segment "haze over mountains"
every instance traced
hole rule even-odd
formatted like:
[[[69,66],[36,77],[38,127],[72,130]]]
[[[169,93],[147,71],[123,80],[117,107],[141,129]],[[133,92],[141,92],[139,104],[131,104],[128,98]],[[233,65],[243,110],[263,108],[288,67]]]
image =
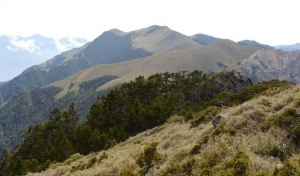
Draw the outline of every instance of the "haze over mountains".
[[[71,102],[75,102],[81,110],[82,119],[86,115],[91,104],[100,96],[104,95],[112,88],[134,79],[140,75],[147,77],[156,73],[200,70],[205,73],[214,72],[219,72],[223,70],[232,70],[239,71],[252,78],[253,83],[264,80],[277,79],[284,79],[300,83],[299,74],[300,51],[280,51],[270,46],[249,40],[241,41],[237,43],[228,39],[222,39],[202,34],[196,34],[192,36],[186,36],[167,27],[154,25],[149,27],[129,32],[124,32],[117,29],[106,31],[94,40],[81,47],[66,51],[41,64],[30,67],[17,77],[5,83],[0,83],[0,119],[1,149],[6,147],[10,148],[21,142],[21,136],[17,135],[24,133],[29,126],[38,124],[46,121],[52,108],[57,107],[64,109],[68,107]],[[37,57],[41,55],[49,55],[55,51],[59,51],[60,47],[75,47],[74,42],[84,44],[85,40],[81,39],[67,40],[68,39],[56,40],[35,36],[26,39],[20,38],[10,40],[2,35],[0,39],[4,41],[1,46],[5,51],[10,51],[7,55],[16,53]],[[29,47],[22,48],[23,44]],[[42,51],[42,47],[47,48]]]
[[[64,51],[79,47],[87,43],[87,40],[83,38],[65,38],[57,39],[46,37],[37,34],[28,37],[14,36],[9,36],[5,35],[0,37],[0,50],[1,56],[0,62],[1,68],[0,81],[7,81],[18,75],[27,68],[33,65],[39,64],[54,57],[55,55],[59,54]]]
[[[300,43],[296,43],[298,44],[288,45],[283,45],[275,46],[276,49],[278,49],[286,51],[291,51],[300,50]]]

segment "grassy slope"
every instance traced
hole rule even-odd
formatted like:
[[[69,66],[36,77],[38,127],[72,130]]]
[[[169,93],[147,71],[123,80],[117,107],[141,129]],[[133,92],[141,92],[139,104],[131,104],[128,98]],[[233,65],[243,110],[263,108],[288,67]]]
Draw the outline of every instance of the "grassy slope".
[[[229,40],[223,40],[217,43],[200,48],[194,49],[178,50],[160,54],[141,59],[134,60],[113,64],[106,64],[93,67],[79,72],[61,81],[51,84],[65,89],[56,97],[61,97],[66,94],[69,90],[68,88],[71,83],[75,83],[73,87],[70,91],[78,91],[78,86],[81,82],[91,80],[106,75],[114,75],[121,77],[108,83],[99,88],[99,90],[106,89],[131,80],[140,75],[147,76],[160,72],[164,72],[168,71],[171,72],[201,70],[205,72],[211,72],[209,71],[218,72],[225,68],[220,68],[217,63],[221,62],[226,65],[228,70],[237,69],[237,63],[242,61],[244,59],[249,57],[260,48],[242,45],[236,43]]]
[[[237,130],[237,134],[232,136],[225,133],[209,139],[207,143],[202,146],[198,154],[193,156],[198,164],[204,160],[218,158],[222,159],[221,163],[213,167],[213,171],[223,168],[222,162],[226,161],[234,157],[238,150],[244,151],[249,157],[251,163],[248,174],[253,175],[262,170],[271,174],[275,166],[280,166],[284,163],[278,159],[267,155],[263,156],[256,153],[276,147],[283,151],[289,150],[288,146],[290,141],[283,130],[272,128],[269,131],[263,132],[259,130],[262,121],[272,118],[281,113],[286,109],[292,107],[300,98],[300,85],[297,85],[281,92],[274,90],[269,91],[269,95],[260,96],[238,106],[222,110],[223,113],[229,113],[228,117],[222,123],[227,127],[231,127]],[[147,175],[158,175],[173,163],[181,163],[191,156],[189,153],[203,134],[211,133],[215,130],[210,122],[191,129],[189,123],[176,123],[166,124],[136,135],[108,150],[90,154],[70,164],[58,164],[54,165],[43,173],[31,174],[28,175],[70,175],[105,175],[115,175],[124,166],[129,165],[136,169],[138,169],[135,159],[139,153],[143,151],[144,147],[151,142],[158,142],[158,153],[162,154],[162,160],[160,164],[151,169]],[[75,171],[71,173],[72,167],[87,163],[91,158],[96,157],[98,160],[104,152],[108,155],[108,158],[96,163],[88,169]],[[295,149],[291,158],[300,158]],[[199,165],[197,165],[192,168],[197,170]]]
[[[172,30],[169,28],[165,26],[154,26],[156,25],[138,30],[129,33],[133,33],[132,38],[132,44],[134,48],[143,48],[147,51],[154,53],[161,53],[175,50],[184,49],[200,48],[202,45],[192,40],[191,38]]]

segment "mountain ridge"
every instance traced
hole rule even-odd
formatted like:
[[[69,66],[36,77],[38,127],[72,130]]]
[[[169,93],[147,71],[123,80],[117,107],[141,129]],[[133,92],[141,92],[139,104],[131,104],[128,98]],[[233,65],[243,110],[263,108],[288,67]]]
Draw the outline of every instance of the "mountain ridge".
[[[300,50],[300,43],[295,43],[297,44],[289,45],[280,45],[274,47],[277,49],[287,51],[293,51]]]
[[[1,56],[0,65],[4,67],[1,71],[6,72],[0,78],[0,80],[8,81],[10,79],[17,76],[24,70],[29,67],[33,65],[41,63],[50,58],[64,51],[81,46],[87,42],[84,38],[69,38],[71,37],[66,38],[56,39],[48,37],[45,37],[39,34],[36,34],[31,36],[26,37],[16,36],[8,36],[6,35],[0,36],[0,48]]]
[[[204,34],[199,33],[201,34],[196,34],[190,37],[193,39],[193,40],[203,45],[206,45],[215,43],[223,39],[219,38],[218,38]]]
[[[255,46],[256,46],[268,49],[275,49],[275,48],[269,45],[258,43],[257,41],[251,40],[242,40],[238,42],[238,43],[246,45]]]
[[[179,49],[194,48],[203,47],[198,43],[193,41],[193,40],[186,36],[170,29],[166,27],[153,26],[125,33],[115,29],[113,30],[107,31],[102,34],[93,41],[80,48],[74,49],[70,51],[67,51],[60,55],[55,56],[54,58],[36,66],[34,66],[28,69],[22,74],[5,84],[4,87],[0,88],[0,95],[3,102],[12,96],[26,90],[31,90],[65,78],[81,70],[100,64],[105,64],[125,61],[128,60],[141,58],[155,54]],[[33,84],[26,84],[27,81],[35,82]],[[19,83],[21,79],[24,83]],[[150,51],[156,52],[154,53],[148,51]],[[30,78],[30,80],[24,81]]]
[[[104,90],[110,87],[116,86],[120,84],[131,80],[140,75],[147,77],[155,73],[159,73],[167,71],[171,72],[186,71],[192,71],[198,69],[207,73],[212,71],[217,72],[226,69],[230,70],[236,68],[238,63],[242,61],[243,59],[251,56],[256,50],[261,49],[258,47],[250,47],[238,44],[229,40],[222,40],[220,42],[196,49],[180,50],[159,54],[136,60],[129,61],[118,63],[95,66],[77,73],[61,81],[49,85],[53,86],[62,87],[64,90],[57,96],[60,97],[69,91],[76,90],[81,80],[89,80],[90,78],[94,78],[104,76],[105,74],[118,76],[118,78],[109,82],[97,90]],[[71,90],[68,87],[72,82],[74,85]]]

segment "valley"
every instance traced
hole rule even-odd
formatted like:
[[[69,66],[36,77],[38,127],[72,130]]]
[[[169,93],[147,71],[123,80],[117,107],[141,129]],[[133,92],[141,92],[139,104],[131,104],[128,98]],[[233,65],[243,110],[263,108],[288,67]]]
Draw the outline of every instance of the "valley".
[[[165,26],[152,25],[148,27],[128,32],[115,29],[108,30],[92,41],[80,47],[66,51],[40,64],[29,67],[18,76],[6,82],[0,82],[0,149],[2,156],[0,163],[0,175],[20,175],[28,173],[32,175],[125,175],[194,175],[198,173],[213,175],[254,175],[283,174],[287,172],[285,167],[293,167],[296,174],[300,172],[298,145],[299,90],[300,76],[300,50],[287,50],[248,40],[236,42],[199,33],[191,36],[184,35]],[[157,153],[148,167],[143,158],[138,161],[138,157],[143,157],[143,151],[152,147]],[[228,115],[215,129],[212,125],[212,121],[219,113]],[[242,169],[233,164],[240,161]],[[287,124],[295,124],[291,130]],[[288,119],[281,121],[280,116]],[[260,142],[263,148],[259,148]]]

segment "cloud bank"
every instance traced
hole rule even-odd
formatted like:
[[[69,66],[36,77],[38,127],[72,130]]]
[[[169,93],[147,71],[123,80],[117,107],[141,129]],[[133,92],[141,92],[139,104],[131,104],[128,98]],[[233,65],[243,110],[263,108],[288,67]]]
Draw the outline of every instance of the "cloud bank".
[[[10,45],[12,46],[7,46],[6,48],[11,51],[23,51],[31,53],[35,52],[40,50],[40,47],[36,45],[35,40],[32,39],[28,40],[19,40],[16,38],[12,38],[10,41]]]

